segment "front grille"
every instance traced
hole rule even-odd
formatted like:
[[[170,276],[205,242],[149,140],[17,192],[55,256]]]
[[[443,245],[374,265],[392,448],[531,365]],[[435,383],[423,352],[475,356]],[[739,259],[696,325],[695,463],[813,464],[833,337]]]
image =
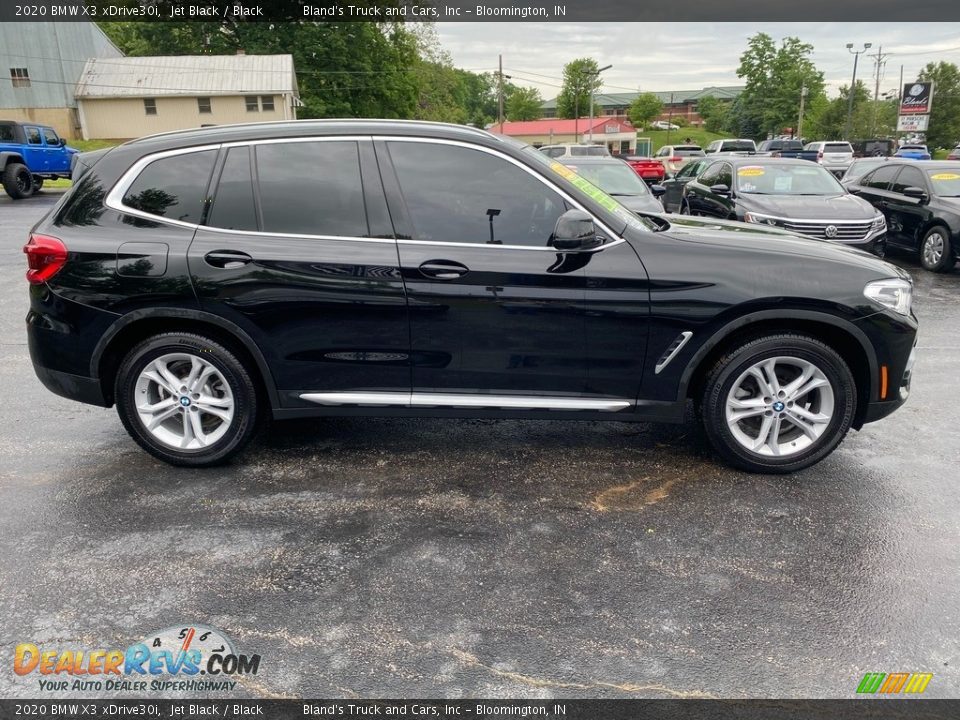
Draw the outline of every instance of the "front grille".
[[[812,237],[831,239],[841,241],[858,241],[866,239],[872,228],[872,221],[850,223],[841,221],[833,222],[806,222],[790,220],[783,223],[785,230]],[[825,229],[829,226],[836,227],[836,234],[829,238]]]

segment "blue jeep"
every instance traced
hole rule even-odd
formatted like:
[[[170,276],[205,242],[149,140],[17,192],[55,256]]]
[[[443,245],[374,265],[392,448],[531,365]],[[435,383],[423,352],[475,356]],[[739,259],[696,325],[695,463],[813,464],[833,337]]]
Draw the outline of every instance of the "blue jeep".
[[[28,197],[41,188],[46,179],[70,178],[72,159],[79,151],[66,146],[66,141],[60,138],[54,129],[43,125],[0,120],[0,180],[6,193],[15,200]]]

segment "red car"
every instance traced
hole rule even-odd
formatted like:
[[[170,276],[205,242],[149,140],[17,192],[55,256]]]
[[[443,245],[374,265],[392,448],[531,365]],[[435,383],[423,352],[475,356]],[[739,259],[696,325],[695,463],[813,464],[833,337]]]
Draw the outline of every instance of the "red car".
[[[621,156],[621,159],[631,166],[636,173],[645,181],[649,183],[658,183],[664,179],[665,175],[665,167],[658,161],[648,157],[634,156]]]

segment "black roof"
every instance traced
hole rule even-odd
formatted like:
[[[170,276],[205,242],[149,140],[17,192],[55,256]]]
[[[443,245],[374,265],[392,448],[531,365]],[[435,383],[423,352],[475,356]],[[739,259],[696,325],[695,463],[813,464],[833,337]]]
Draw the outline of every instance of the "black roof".
[[[504,144],[502,139],[483,130],[468,126],[422,121],[364,119],[328,119],[324,120],[299,120],[221,125],[162,133],[129,141],[120,147],[131,147],[150,152],[198,145],[280,138],[289,138],[316,135],[384,134],[407,136],[422,136],[434,138],[457,140],[500,146]]]

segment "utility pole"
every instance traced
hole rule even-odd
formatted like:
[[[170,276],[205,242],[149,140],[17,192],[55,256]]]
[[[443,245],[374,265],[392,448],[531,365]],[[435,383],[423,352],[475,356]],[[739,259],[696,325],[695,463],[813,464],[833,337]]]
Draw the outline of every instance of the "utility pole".
[[[593,144],[593,125],[594,103],[594,83],[591,79],[590,90],[590,105],[589,116],[590,120],[589,137],[589,143]],[[586,73],[592,78],[597,78],[599,74],[612,67],[612,65],[608,65],[594,72]]]
[[[805,100],[809,91],[805,85],[801,87],[800,105],[798,121],[795,136],[798,139],[802,141],[803,137],[802,132],[804,112]]]
[[[852,122],[853,104],[856,87],[856,74],[859,55],[864,53],[873,45],[870,43],[864,43],[863,50],[853,51],[854,43],[847,43],[846,47],[850,53],[854,55],[853,75],[848,95],[848,109],[844,135],[844,140],[849,140],[852,129]]]
[[[882,46],[879,46],[877,53],[871,56],[875,59],[875,90],[874,94],[871,118],[871,126],[870,135],[872,139],[875,134],[877,107],[879,96],[879,88],[883,67],[886,63],[885,59],[890,53],[884,54],[882,51]]]
[[[502,53],[498,57],[499,61],[498,78],[498,120],[500,132],[503,133],[504,111],[503,71],[502,58]]]

